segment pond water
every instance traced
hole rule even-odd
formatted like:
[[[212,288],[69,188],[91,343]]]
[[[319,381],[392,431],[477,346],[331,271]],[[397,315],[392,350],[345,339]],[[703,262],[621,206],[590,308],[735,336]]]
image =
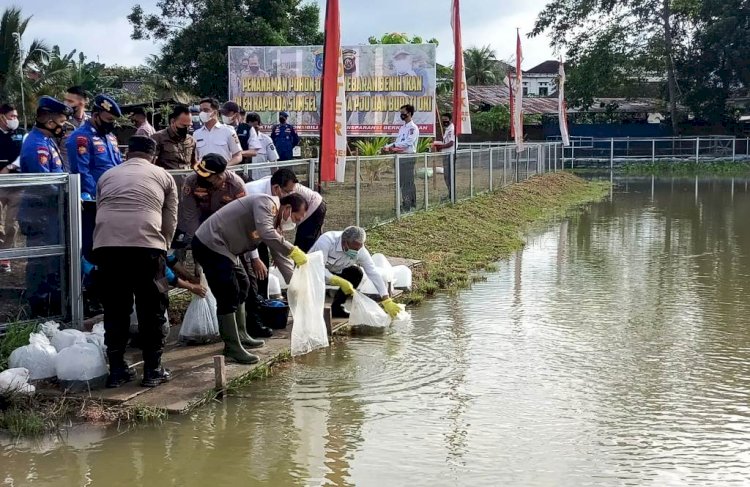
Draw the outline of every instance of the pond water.
[[[750,197],[745,180],[618,180],[612,198],[558,221],[529,237],[528,245],[471,289],[454,295],[442,295],[413,310],[412,322],[397,324],[386,337],[356,337],[301,359],[235,397],[156,427],[139,427],[124,431],[83,426],[59,438],[2,444],[0,470],[5,485],[291,486],[296,485],[430,486],[743,485],[750,483],[750,305]]]

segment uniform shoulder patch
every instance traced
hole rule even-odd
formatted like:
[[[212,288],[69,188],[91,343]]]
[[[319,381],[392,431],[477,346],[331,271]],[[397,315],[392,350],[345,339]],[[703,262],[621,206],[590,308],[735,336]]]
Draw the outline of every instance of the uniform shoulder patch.
[[[89,141],[89,140],[87,137],[83,136],[77,136],[76,138],[76,142],[77,146],[87,146]]]
[[[51,156],[48,148],[40,145],[37,149],[37,155],[38,163],[43,166],[47,166],[48,163]]]

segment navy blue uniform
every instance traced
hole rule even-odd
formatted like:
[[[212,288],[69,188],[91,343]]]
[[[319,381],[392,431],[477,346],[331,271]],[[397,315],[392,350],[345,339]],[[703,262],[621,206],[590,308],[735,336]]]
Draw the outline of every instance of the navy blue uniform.
[[[293,150],[299,143],[300,139],[294,127],[287,123],[282,124],[277,124],[273,126],[270,136],[274,144],[279,155],[279,160],[283,161],[293,159]]]
[[[81,175],[81,192],[83,199],[87,199],[85,195],[95,198],[96,192],[96,185],[101,175],[109,169],[122,163],[122,157],[118,147],[117,139],[113,134],[99,135],[91,120],[87,120],[79,128],[74,131],[68,140],[66,146],[71,173]]]

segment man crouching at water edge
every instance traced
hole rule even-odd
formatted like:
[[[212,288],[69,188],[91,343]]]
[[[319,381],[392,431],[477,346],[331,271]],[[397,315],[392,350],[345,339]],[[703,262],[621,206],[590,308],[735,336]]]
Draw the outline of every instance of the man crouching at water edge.
[[[326,258],[326,280],[328,284],[339,287],[332,304],[332,316],[340,318],[348,318],[349,314],[344,307],[347,296],[353,295],[355,290],[359,285],[363,277],[363,270],[376,287],[381,299],[381,304],[386,312],[393,318],[401,311],[397,304],[390,299],[386,284],[376,268],[369,252],[364,246],[366,235],[364,228],[349,226],[343,232],[335,231],[327,232],[320,237],[309,252],[321,251]]]
[[[169,330],[165,315],[168,304],[168,285],[166,275],[166,255],[176,228],[178,203],[176,182],[169,173],[153,164],[156,152],[156,142],[146,136],[132,136],[129,142],[126,162],[107,170],[98,181],[96,198],[97,210],[93,241],[93,263],[98,266],[101,282],[104,313],[105,341],[110,368],[107,387],[118,387],[135,378],[135,372],[125,364],[124,355],[129,335],[130,317],[135,299],[144,364],[142,387],[155,387],[170,379],[170,372],[162,367],[161,358]]]
[[[250,315],[246,316],[245,304],[250,289],[257,286],[255,273],[247,274],[240,260],[245,253],[255,250],[262,242],[269,248],[276,264],[287,283],[291,280],[294,264],[300,266],[307,263],[307,257],[300,249],[284,239],[280,231],[292,229],[305,216],[307,205],[303,197],[297,194],[291,194],[279,199],[271,196],[258,194],[244,197],[230,203],[212,215],[198,228],[192,242],[193,256],[204,270],[209,287],[216,298],[220,335],[225,344],[223,354],[239,363],[252,364],[259,361],[258,357],[246,351],[244,347],[257,348],[264,345],[264,341],[252,339],[246,332],[246,320],[258,321],[257,309],[247,309]]]

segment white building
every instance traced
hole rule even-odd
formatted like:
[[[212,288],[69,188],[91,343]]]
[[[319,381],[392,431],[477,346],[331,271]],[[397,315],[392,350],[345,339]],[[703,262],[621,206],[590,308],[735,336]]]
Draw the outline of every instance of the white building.
[[[523,97],[545,97],[550,96],[556,92],[556,80],[558,76],[559,64],[558,60],[548,60],[528,70],[523,72]]]

